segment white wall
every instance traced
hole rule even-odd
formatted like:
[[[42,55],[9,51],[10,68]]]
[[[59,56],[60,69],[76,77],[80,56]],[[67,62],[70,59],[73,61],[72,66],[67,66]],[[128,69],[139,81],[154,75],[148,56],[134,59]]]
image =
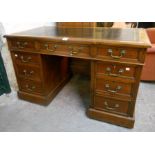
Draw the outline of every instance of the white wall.
[[[30,22],[32,23],[28,22],[20,22],[22,23],[18,22],[11,23],[11,22],[6,23],[8,22],[3,22],[2,24],[5,30],[5,33],[8,34],[22,31],[38,27],[45,26],[54,26],[55,24],[55,22],[32,22],[34,23]]]

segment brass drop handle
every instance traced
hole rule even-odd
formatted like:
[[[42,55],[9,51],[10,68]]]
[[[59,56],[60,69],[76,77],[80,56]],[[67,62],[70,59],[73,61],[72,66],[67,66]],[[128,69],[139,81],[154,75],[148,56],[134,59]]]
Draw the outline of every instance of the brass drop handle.
[[[78,54],[78,51],[79,53],[82,48],[82,47],[77,48],[70,46],[69,47],[69,51],[70,55],[73,55]]]
[[[34,73],[34,71],[30,71],[28,74],[28,72],[25,68],[23,71],[23,72],[25,76],[32,76]]]
[[[49,48],[49,44],[44,44],[44,46],[46,49],[47,50],[51,52],[53,52],[57,49],[58,45],[54,45],[52,49]]]
[[[33,91],[37,88],[34,86],[29,86],[27,83],[26,88],[28,91]]]
[[[22,62],[27,63],[33,58],[30,56],[26,58],[23,57],[25,56],[21,56],[20,58]]]
[[[114,110],[119,107],[119,104],[115,104],[114,107],[110,107],[107,101],[105,101],[104,104],[106,109],[110,110]]]
[[[111,68],[109,67],[107,67],[106,70],[108,73],[108,75],[116,77],[120,76],[124,71],[124,69],[119,69],[118,74],[115,74],[111,73]]]
[[[120,52],[120,56],[114,56],[113,54],[113,50],[112,49],[108,49],[108,52],[112,58],[117,59],[119,59],[125,55],[126,51],[122,49]]]
[[[17,42],[17,44],[18,48],[22,49],[26,47],[28,44],[27,42]]]
[[[109,84],[105,84],[105,88],[107,88],[107,91],[112,93],[116,93],[120,90],[123,88],[121,86],[117,86],[115,90],[111,90],[110,87],[110,85]]]

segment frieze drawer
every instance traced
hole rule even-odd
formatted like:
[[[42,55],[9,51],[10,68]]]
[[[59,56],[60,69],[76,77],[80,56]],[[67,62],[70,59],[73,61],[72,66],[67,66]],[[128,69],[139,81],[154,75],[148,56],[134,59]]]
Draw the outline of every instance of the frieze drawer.
[[[142,62],[145,60],[140,57],[141,53],[140,49],[133,48],[129,48],[121,47],[123,48],[109,47],[98,47],[97,50],[97,55],[96,57],[100,59],[104,59],[117,61],[128,62],[136,62],[134,63]]]
[[[53,55],[59,55],[63,56],[61,55],[65,56],[74,57],[78,56],[79,57],[83,57],[85,58],[90,57],[90,48],[87,46],[80,45],[64,44],[57,43],[51,42],[53,43],[47,42],[42,42],[40,43],[39,44],[39,49],[45,51],[43,52],[47,52]]]
[[[19,51],[23,50],[21,51],[25,50],[23,51],[30,50],[34,50],[35,48],[35,42],[33,41],[22,39],[16,39],[14,40],[10,40],[10,44],[8,45],[10,45],[10,49],[13,50],[21,50]]]

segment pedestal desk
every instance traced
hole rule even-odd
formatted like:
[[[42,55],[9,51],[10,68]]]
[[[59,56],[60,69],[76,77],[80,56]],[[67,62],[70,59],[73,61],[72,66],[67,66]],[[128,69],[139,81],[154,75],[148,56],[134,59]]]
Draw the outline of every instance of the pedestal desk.
[[[11,54],[19,88],[18,94],[19,98],[44,105],[48,104],[67,82],[70,77],[69,62],[69,58],[77,58],[90,61],[91,65],[91,103],[89,109],[87,109],[87,115],[91,118],[130,128],[134,127],[134,111],[141,73],[144,62],[146,49],[151,46],[147,36],[147,35],[144,29],[130,29],[108,28],[67,28],[45,27],[38,28],[19,33],[9,35],[5,35]]]

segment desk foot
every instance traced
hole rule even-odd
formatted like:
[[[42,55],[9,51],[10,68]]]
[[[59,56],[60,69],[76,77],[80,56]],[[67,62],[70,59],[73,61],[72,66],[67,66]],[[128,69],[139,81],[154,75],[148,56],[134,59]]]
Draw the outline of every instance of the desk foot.
[[[103,121],[114,124],[125,127],[129,128],[133,128],[134,127],[134,123],[135,121],[134,117],[127,117],[123,116],[110,113],[98,110],[91,108],[89,108],[87,112],[87,114],[90,118],[98,120]]]

